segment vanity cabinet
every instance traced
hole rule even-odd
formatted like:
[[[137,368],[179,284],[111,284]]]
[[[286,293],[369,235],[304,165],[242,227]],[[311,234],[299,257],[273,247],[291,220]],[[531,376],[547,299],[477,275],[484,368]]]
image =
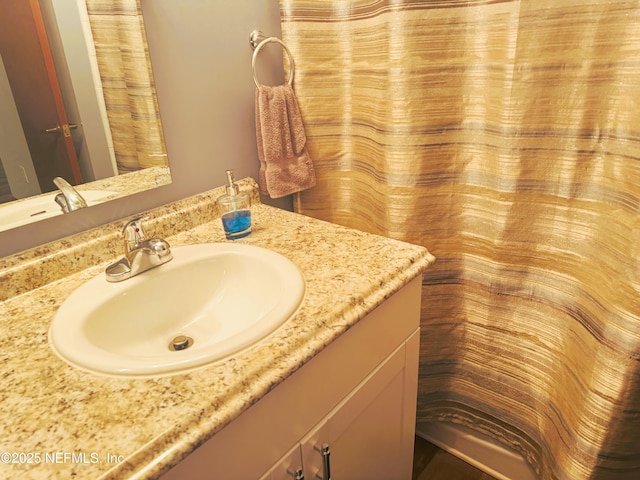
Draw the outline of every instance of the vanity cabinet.
[[[388,358],[351,393],[297,445],[266,474],[260,480],[290,480],[296,478],[295,471],[302,471],[305,479],[330,478],[325,473],[328,468],[333,479],[411,479],[415,407],[405,396],[405,382],[416,381],[408,376],[410,369],[407,364],[407,356],[417,352],[420,332],[416,331],[405,344],[400,347]]]
[[[296,470],[301,469],[305,480],[321,478],[328,462],[333,480],[387,479],[411,479],[415,423],[418,367],[420,299],[421,282],[419,276],[395,294],[323,350],[239,417],[210,439],[164,476],[165,480],[179,479],[240,480],[254,479],[269,480],[294,479]],[[323,456],[322,447],[328,448],[328,456]]]

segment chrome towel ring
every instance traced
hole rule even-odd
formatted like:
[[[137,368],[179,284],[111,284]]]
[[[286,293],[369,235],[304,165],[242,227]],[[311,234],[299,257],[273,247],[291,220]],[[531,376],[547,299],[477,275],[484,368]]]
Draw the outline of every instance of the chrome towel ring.
[[[252,58],[252,72],[254,83],[258,89],[262,86],[257,78],[256,67],[256,59],[261,49],[266,45],[270,43],[275,43],[280,44],[288,57],[290,67],[289,70],[289,77],[287,81],[289,85],[293,84],[295,69],[294,59],[288,47],[278,37],[267,37],[259,30],[254,30],[250,36],[250,44],[254,51]]]

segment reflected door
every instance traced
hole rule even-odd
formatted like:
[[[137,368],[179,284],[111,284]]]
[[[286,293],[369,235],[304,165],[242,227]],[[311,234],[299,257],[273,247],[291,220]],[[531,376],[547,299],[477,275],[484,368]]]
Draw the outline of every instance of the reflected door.
[[[30,152],[40,187],[43,192],[55,190],[53,178],[60,175],[72,184],[82,183],[82,178],[70,131],[73,126],[69,125],[39,5],[37,0],[13,0],[9,2],[3,2],[0,18],[0,51]]]

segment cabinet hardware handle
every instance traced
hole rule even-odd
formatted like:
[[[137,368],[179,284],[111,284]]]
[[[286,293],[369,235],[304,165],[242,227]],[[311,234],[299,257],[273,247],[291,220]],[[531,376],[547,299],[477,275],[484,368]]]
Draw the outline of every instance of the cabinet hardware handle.
[[[300,466],[294,470],[287,469],[287,473],[290,474],[294,479],[295,480],[304,480],[304,475],[303,470]]]
[[[323,443],[321,447],[316,446],[315,449],[321,453],[323,462],[323,469],[322,476],[316,473],[316,477],[321,480],[331,480],[330,465],[330,448],[328,443]]]

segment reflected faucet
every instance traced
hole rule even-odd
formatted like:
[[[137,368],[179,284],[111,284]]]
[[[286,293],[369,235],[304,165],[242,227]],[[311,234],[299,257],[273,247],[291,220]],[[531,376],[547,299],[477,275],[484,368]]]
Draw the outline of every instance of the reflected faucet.
[[[56,186],[61,192],[55,196],[55,202],[59,205],[64,213],[68,213],[88,206],[85,200],[66,180],[61,177],[56,177],[52,180]]]
[[[162,239],[157,238],[147,239],[142,228],[141,223],[144,217],[138,217],[128,222],[123,229],[125,257],[107,267],[105,272],[107,281],[112,282],[117,282],[125,280],[143,272],[168,262],[173,258],[168,242]]]

